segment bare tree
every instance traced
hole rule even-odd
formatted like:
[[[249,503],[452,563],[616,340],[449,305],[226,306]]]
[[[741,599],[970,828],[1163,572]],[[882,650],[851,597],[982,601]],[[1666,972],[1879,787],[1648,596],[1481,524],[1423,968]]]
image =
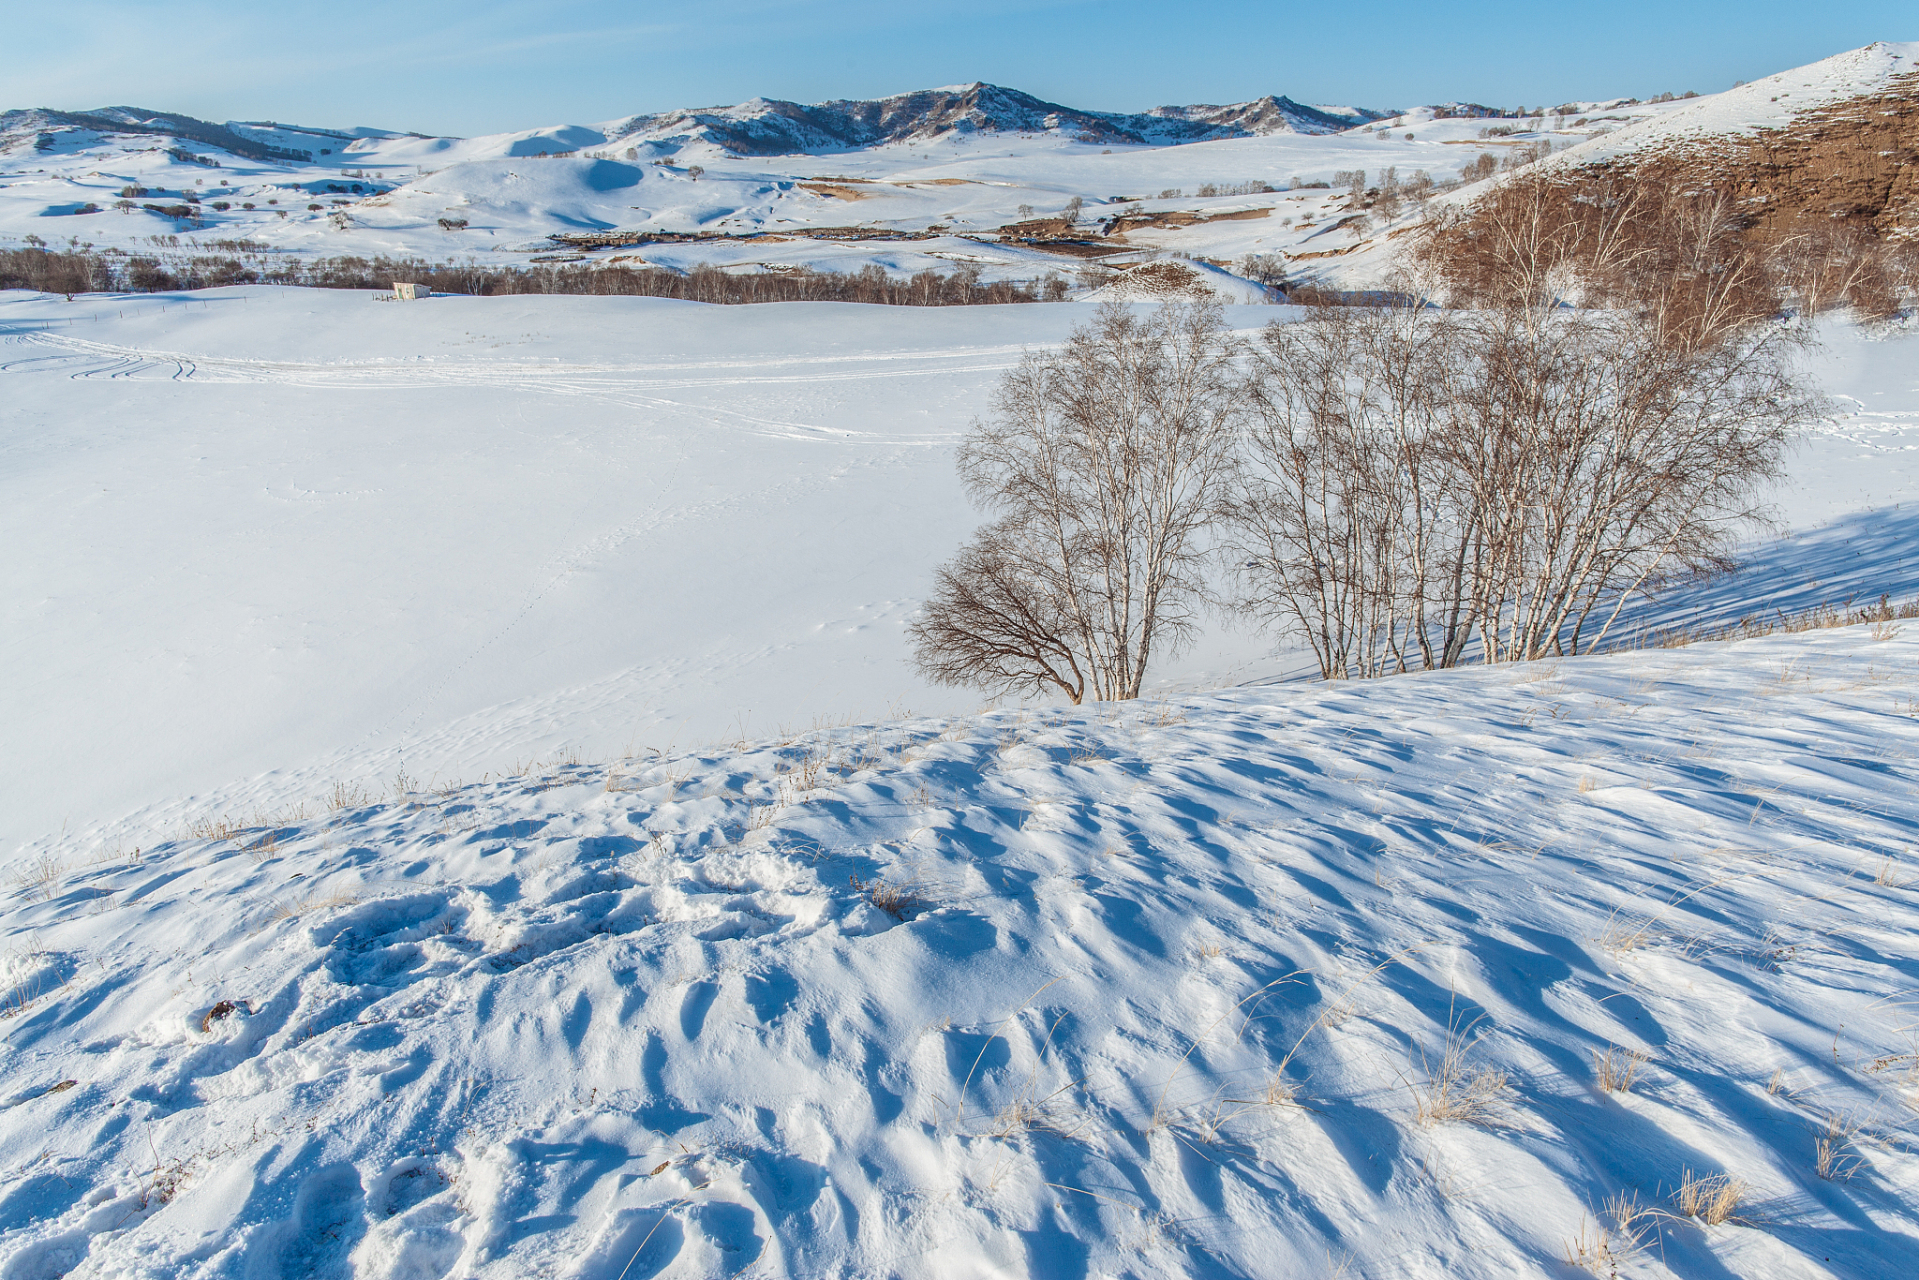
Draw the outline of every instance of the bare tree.
[[[1792,371],[1793,334],[1776,326],[1747,326],[1712,341],[1676,341],[1659,312],[1583,314],[1537,306],[1451,314],[1414,306],[1388,309],[1327,308],[1304,323],[1269,326],[1257,358],[1257,414],[1229,501],[1226,540],[1241,571],[1241,605],[1265,622],[1304,635],[1328,678],[1367,676],[1413,668],[1588,652],[1604,642],[1626,599],[1668,577],[1725,565],[1733,536],[1762,516],[1761,487],[1778,475],[1786,443],[1819,407]]]
[[[1778,313],[1780,300],[1761,247],[1746,238],[1732,202],[1723,194],[1604,173],[1569,175],[1549,169],[1511,173],[1467,208],[1449,210],[1428,222],[1407,256],[1427,276],[1441,282],[1451,303],[1518,310],[1518,314],[1544,318],[1558,302],[1583,307],[1627,306],[1655,319],[1666,339],[1683,345],[1710,343]]]
[[[1060,694],[1074,702],[1138,697],[1152,658],[1189,640],[1205,589],[1205,539],[1244,413],[1238,347],[1214,302],[1169,303],[1147,318],[1118,303],[1107,304],[1058,351],[1030,354],[1001,380],[991,418],[975,423],[958,456],[959,473],[972,499],[997,516],[938,572],[932,596],[909,630],[920,670],[936,682],[1037,695]]]
[[[1411,665],[1401,645],[1419,645],[1426,666],[1451,665],[1462,649],[1468,620],[1458,601],[1461,530],[1446,501],[1452,477],[1446,439],[1453,425],[1459,323],[1445,313],[1419,308],[1351,308],[1326,305],[1304,323],[1268,325],[1255,356],[1254,416],[1225,505],[1223,545],[1239,571],[1241,608],[1267,624],[1291,630],[1308,640],[1325,679],[1370,676]]]

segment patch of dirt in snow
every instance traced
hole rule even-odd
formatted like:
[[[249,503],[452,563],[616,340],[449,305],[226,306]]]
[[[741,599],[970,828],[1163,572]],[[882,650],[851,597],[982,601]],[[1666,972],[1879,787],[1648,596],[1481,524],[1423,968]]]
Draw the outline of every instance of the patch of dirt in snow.
[[[338,808],[90,863],[78,855],[0,903],[7,980],[33,989],[0,1017],[0,1275],[562,1277],[1082,1274],[1461,1276],[1562,1274],[1569,1255],[1600,1269],[1630,1254],[1635,1274],[1892,1275],[1919,1269],[1919,1059],[1907,999],[1919,952],[1919,635],[1854,628],[1565,663],[951,720],[904,720],[688,755],[548,768],[479,785],[342,797]]]

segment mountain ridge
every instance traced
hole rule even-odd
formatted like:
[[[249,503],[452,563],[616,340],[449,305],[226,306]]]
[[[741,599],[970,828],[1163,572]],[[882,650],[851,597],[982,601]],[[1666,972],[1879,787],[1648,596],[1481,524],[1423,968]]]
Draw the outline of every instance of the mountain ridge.
[[[600,143],[652,144],[665,151],[702,143],[741,155],[828,153],[970,133],[1065,133],[1081,141],[1112,145],[1170,145],[1281,133],[1322,134],[1340,132],[1393,114],[1355,107],[1315,108],[1272,93],[1241,103],[1168,105],[1137,113],[1084,110],[1045,100],[1022,91],[977,81],[970,84],[920,90],[874,99],[836,99],[810,105],[762,96],[732,105],[675,109],[621,117],[602,126],[555,126],[560,129],[598,132]],[[77,112],[46,107],[0,111],[0,148],[31,134],[38,139],[75,131],[174,134],[251,159],[312,160],[315,149],[273,144],[287,135],[348,142],[393,131],[333,128],[259,121],[213,122],[174,112],[119,105]]]
[[[1085,142],[1105,144],[1166,145],[1285,132],[1314,134],[1340,132],[1388,114],[1355,107],[1351,118],[1273,95],[1230,105],[1161,106],[1142,113],[1087,111],[1050,102],[1020,91],[981,82],[869,99],[843,99],[808,105],[761,97],[729,107],[685,109],[626,118],[611,129],[607,141],[706,142],[745,156],[856,149],[902,142],[924,141],[954,133],[1065,132]]]

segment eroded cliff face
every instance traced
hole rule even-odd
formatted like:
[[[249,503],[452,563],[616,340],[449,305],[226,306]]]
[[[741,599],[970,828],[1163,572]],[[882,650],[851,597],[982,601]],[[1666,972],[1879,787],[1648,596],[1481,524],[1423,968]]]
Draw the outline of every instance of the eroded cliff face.
[[[1779,241],[1821,224],[1848,223],[1887,243],[1919,237],[1919,71],[1895,77],[1886,90],[1806,112],[1784,127],[1761,129],[1750,135],[1668,143],[1636,156],[1618,157],[1591,168],[1609,175],[1670,184],[1678,188],[1721,192],[1731,197],[1752,233],[1764,241]]]

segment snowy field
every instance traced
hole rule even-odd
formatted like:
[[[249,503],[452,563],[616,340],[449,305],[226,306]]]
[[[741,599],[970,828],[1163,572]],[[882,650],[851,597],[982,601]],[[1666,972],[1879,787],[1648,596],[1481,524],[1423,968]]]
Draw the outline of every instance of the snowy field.
[[[73,303],[14,293],[0,303],[0,543],[0,655],[11,678],[0,768],[0,850],[66,833],[139,844],[138,826],[291,805],[347,780],[470,781],[565,752],[598,759],[895,714],[974,711],[978,696],[926,687],[908,665],[902,628],[938,565],[978,522],[952,476],[951,448],[1023,347],[1059,341],[1088,311],[1074,304],[930,309],[806,304],[723,309],[656,299],[526,297],[375,304],[359,293],[250,288]],[[1790,527],[1804,532],[1842,520],[1812,551],[1767,550],[1754,573],[1699,601],[1721,611],[1776,600],[1792,607],[1918,587],[1914,507],[1888,511],[1919,483],[1919,381],[1910,338],[1874,340],[1832,324],[1819,363],[1843,415],[1801,451],[1780,502]],[[1300,668],[1259,635],[1214,625],[1195,653],[1158,671],[1160,692],[1270,680]],[[1231,315],[1249,329],[1287,312],[1252,306]]]
[[[1553,1276],[1579,1242],[1624,1258],[1627,1275],[1887,1278],[1919,1269],[1918,1057],[1908,993],[1919,951],[1913,760],[1919,757],[1919,637],[1866,628],[1344,687],[1295,686],[1074,710],[899,721],[434,790],[340,796],[230,837],[184,837],[48,874],[9,899],[0,1229],[7,1275],[504,1277],[907,1276]],[[1723,1222],[1688,1219],[1676,1198],[1688,1177],[1738,1180]],[[1596,1055],[1608,1055],[1627,1087],[1602,1088]]]
[[[1908,986],[1919,965],[1919,622],[1340,686],[1271,683],[1299,666],[1260,636],[1217,629],[1140,704],[995,710],[916,682],[900,632],[931,574],[975,522],[952,476],[951,447],[1023,347],[1056,342],[1089,313],[1080,305],[928,309],[528,297],[375,304],[365,295],[253,288],[120,299],[0,295],[0,657],[9,678],[0,761],[0,934],[0,1276],[567,1276],[1523,1276],[1564,1274],[1567,1249],[1630,1254],[1622,1275],[1882,1277],[1919,1270],[1919,1059]],[[1912,341],[1827,322],[1816,369],[1839,411],[1795,456],[1782,536],[1753,546],[1748,570],[1667,605],[1693,619],[1919,590],[1919,368]],[[1716,1226],[1681,1213],[1687,1174],[1745,1186]],[[1630,1088],[1599,1088],[1594,1055],[1609,1051]],[[1230,314],[1247,328],[1287,313],[1251,306]]]

